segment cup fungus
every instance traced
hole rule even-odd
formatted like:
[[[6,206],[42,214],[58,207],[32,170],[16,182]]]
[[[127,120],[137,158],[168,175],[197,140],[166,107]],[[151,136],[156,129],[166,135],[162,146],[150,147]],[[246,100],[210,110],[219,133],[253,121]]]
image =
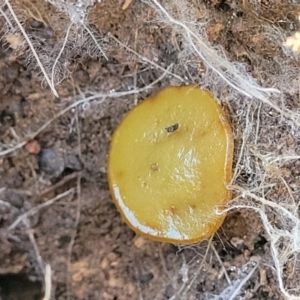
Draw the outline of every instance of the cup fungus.
[[[231,192],[225,187],[231,178],[233,149],[233,139],[230,126],[222,110],[210,93],[195,86],[184,87],[169,87],[163,90],[156,95],[145,100],[129,112],[114,133],[111,143],[108,166],[108,179],[113,199],[124,220],[136,232],[153,240],[181,244],[195,243],[211,236],[222,224],[224,216],[217,213],[217,209],[223,207],[231,198]]]

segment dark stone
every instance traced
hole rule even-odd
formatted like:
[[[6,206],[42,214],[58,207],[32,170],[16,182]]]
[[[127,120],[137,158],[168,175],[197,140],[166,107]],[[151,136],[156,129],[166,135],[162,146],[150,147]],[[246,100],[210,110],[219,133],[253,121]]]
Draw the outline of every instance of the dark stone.
[[[64,158],[65,163],[65,167],[70,169],[73,170],[78,171],[82,170],[83,166],[83,165],[78,156],[74,154],[67,154]]]
[[[57,177],[64,171],[65,167],[65,161],[63,155],[53,148],[47,148],[49,149],[44,149],[40,152],[39,157],[39,166],[40,170],[50,177]]]

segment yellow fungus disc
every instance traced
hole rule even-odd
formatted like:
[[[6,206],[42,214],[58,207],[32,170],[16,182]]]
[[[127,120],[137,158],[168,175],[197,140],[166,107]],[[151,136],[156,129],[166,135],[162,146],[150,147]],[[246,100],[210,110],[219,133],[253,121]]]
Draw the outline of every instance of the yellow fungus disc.
[[[222,207],[231,199],[231,193],[225,188],[231,177],[233,146],[233,139],[230,127],[220,107],[210,93],[195,86],[168,87],[153,97],[148,98],[129,112],[114,133],[111,143],[108,166],[108,178],[113,199],[117,207],[127,224],[136,232],[149,238],[159,241],[184,244],[198,242],[212,235],[222,224],[224,216],[217,214],[217,209]]]

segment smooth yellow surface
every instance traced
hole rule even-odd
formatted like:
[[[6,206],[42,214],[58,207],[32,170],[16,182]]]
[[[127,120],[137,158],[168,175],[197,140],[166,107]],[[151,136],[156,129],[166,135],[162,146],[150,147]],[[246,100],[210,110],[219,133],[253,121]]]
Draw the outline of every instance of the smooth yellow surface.
[[[225,188],[231,176],[233,141],[230,127],[218,104],[210,93],[194,86],[168,87],[153,97],[147,99],[130,111],[115,132],[112,141],[109,155],[108,174],[109,184],[114,201],[127,224],[138,233],[155,240],[176,243],[192,243],[200,241],[212,235],[223,222],[224,216],[216,215],[216,210],[224,205],[231,197],[231,193]]]

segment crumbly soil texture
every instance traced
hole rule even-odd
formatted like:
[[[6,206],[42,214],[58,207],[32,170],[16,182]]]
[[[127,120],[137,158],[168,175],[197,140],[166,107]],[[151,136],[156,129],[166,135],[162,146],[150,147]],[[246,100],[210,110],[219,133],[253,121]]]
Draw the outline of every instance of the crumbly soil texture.
[[[126,113],[139,102],[166,86],[194,83],[208,71],[200,58],[194,56],[195,64],[181,64],[182,44],[172,29],[160,22],[154,8],[140,1],[102,0],[90,6],[86,22],[92,32],[97,34],[105,56],[92,46],[92,41],[76,41],[76,28],[71,27],[65,49],[60,55],[54,75],[58,98],[54,96],[33,58],[26,57],[30,51],[17,32],[2,32],[0,55],[0,148],[2,152],[13,149],[0,157],[0,300],[43,300],[46,285],[51,288],[51,299],[59,300],[72,299],[98,300],[235,299],[282,299],[270,251],[270,242],[259,216],[254,210],[242,209],[229,212],[223,225],[211,240],[194,245],[183,246],[154,242],[137,235],[125,225],[112,201],[108,186],[106,169],[110,141],[114,131]],[[228,59],[243,63],[247,71],[262,84],[268,81],[258,70],[271,67],[272,63],[284,55],[270,42],[266,42],[259,33],[264,28],[279,28],[289,36],[298,29],[296,8],[292,2],[276,0],[272,1],[191,0],[191,5],[199,19],[208,21],[204,26],[208,41],[215,46],[221,46]],[[69,24],[67,15],[49,2],[27,0],[14,2],[14,10],[19,13],[24,28],[33,41],[39,55],[43,58],[44,53],[58,53],[55,47],[63,44]],[[278,175],[295,184],[297,191],[300,162],[296,160]],[[222,103],[233,125],[237,150],[241,144],[243,134],[235,123],[235,108]],[[289,137],[289,127],[279,125],[271,133],[284,144]],[[291,263],[289,276],[284,279],[296,283],[300,274]],[[245,169],[240,174],[239,180],[246,184],[253,175]],[[273,119],[272,109],[261,108],[265,118]],[[231,299],[232,291],[223,292],[232,285],[240,291]],[[1,13],[0,24],[3,28],[7,21]],[[95,96],[95,100],[76,103],[82,99]],[[279,67],[269,72],[274,76],[281,71]],[[45,66],[51,70],[56,57]],[[258,65],[262,56],[268,65]],[[240,288],[237,283],[248,277]],[[297,142],[289,140],[287,147]],[[262,130],[269,132],[265,123]],[[294,107],[290,96],[290,108]],[[163,70],[170,70],[175,76]]]

